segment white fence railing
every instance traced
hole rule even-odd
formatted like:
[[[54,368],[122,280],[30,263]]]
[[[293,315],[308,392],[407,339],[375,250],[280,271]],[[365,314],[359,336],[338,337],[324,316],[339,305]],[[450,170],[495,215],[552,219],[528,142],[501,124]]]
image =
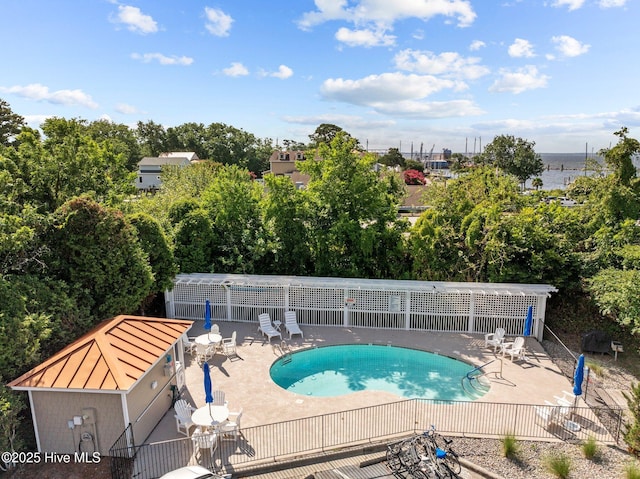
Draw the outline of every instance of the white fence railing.
[[[557,290],[549,285],[533,285],[489,283],[466,283],[274,276],[207,274],[177,275],[172,290],[165,293],[167,317],[197,320],[204,320],[205,300],[210,300],[212,320],[224,321],[257,322],[258,314],[268,312],[272,319],[283,321],[284,311],[296,311],[299,324],[315,326],[364,327],[373,328],[481,333],[492,332],[498,327],[503,327],[508,335],[519,335],[523,333],[528,306],[533,306],[533,335],[542,340],[547,296]]]

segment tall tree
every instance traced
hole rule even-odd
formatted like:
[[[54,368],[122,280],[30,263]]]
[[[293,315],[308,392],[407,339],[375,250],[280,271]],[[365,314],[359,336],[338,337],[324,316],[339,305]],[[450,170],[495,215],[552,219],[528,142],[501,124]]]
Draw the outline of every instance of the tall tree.
[[[13,112],[10,106],[7,102],[0,98],[0,145],[8,146],[12,144],[21,130],[26,124],[23,117]]]
[[[519,181],[523,187],[527,180],[532,177],[541,174],[544,169],[544,165],[540,155],[536,154],[534,148],[535,142],[526,140],[509,135],[500,135],[495,137],[491,143],[487,145],[482,155],[482,161],[486,164],[492,165],[499,168],[506,173],[514,175]]]
[[[628,127],[623,127],[613,134],[619,137],[619,141],[613,148],[602,150],[598,153],[604,157],[606,163],[613,171],[615,182],[625,186],[629,186],[632,179],[636,177],[636,169],[633,163],[633,158],[640,153],[640,142],[633,138],[628,138]]]

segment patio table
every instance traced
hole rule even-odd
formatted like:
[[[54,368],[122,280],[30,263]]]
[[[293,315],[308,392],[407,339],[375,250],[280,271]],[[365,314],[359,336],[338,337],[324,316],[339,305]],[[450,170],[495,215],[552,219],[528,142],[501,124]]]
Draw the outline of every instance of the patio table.
[[[207,404],[193,412],[191,419],[197,425],[203,427],[216,427],[229,418],[229,410],[227,406],[221,405],[211,405]]]
[[[195,342],[196,344],[200,344],[206,346],[213,344],[219,344],[223,338],[220,334],[210,333],[206,333],[208,334],[203,334],[196,337]]]

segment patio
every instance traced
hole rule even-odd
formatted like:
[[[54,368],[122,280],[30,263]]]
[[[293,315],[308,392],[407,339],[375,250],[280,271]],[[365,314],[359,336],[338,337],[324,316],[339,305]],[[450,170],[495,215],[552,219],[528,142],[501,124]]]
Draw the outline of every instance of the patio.
[[[481,402],[521,404],[542,404],[572,386],[553,363],[536,340],[527,338],[528,362],[511,362],[508,357],[503,358],[484,346],[484,336],[477,334],[441,333],[360,328],[348,329],[332,327],[315,327],[303,326],[304,338],[295,337],[290,340],[283,334],[292,350],[315,346],[353,343],[393,345],[421,349],[461,359],[477,366],[499,358],[484,369],[489,372],[498,372],[502,366],[502,379],[492,378],[490,391],[482,397]],[[213,388],[225,391],[230,410],[237,411],[240,407],[244,408],[242,423],[243,428],[398,401],[403,399],[387,392],[363,391],[346,396],[331,398],[308,397],[287,392],[272,382],[269,375],[270,365],[280,356],[279,339],[275,338],[269,343],[257,330],[257,323],[218,322],[223,338],[237,330],[238,359],[231,360],[218,353],[209,361]],[[186,355],[186,387],[181,395],[197,408],[205,405],[202,370],[190,356]],[[164,417],[145,442],[162,441],[178,437],[172,409]],[[204,333],[201,322],[196,322],[189,333],[190,337]]]

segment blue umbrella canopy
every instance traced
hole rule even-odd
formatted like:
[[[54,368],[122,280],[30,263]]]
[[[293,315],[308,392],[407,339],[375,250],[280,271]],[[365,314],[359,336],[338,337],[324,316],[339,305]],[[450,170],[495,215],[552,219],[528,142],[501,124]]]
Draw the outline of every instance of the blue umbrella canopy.
[[[584,378],[584,369],[585,361],[584,356],[585,355],[581,354],[578,359],[576,369],[574,375],[574,382],[573,393],[576,397],[582,395],[582,385]]]
[[[530,336],[532,331],[533,321],[533,306],[529,305],[525,322],[524,330],[523,335],[526,336]]]
[[[211,330],[212,325],[211,322],[211,312],[210,301],[206,299],[205,306],[205,318],[204,328],[207,330]]]
[[[213,403],[212,389],[212,385],[211,381],[209,364],[205,361],[203,365],[204,377],[204,381],[205,401],[209,404]]]

